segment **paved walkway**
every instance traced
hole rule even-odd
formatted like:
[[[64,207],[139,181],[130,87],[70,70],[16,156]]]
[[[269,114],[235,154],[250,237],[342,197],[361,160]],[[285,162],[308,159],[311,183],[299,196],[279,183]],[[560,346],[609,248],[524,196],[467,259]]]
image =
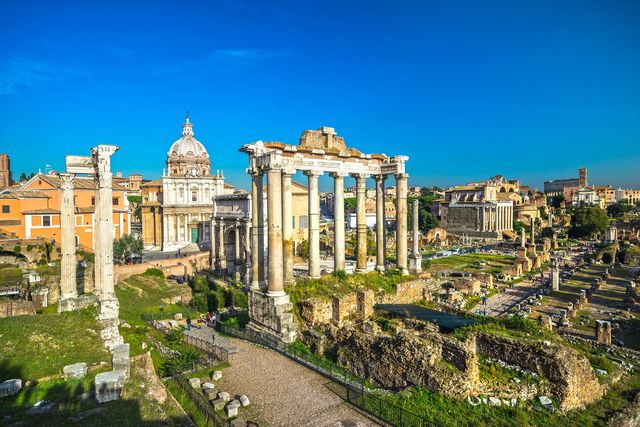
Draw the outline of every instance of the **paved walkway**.
[[[499,316],[505,313],[513,305],[522,301],[534,292],[538,288],[538,284],[535,284],[530,281],[526,280],[519,283],[513,289],[507,288],[504,293],[498,293],[493,295],[487,299],[486,306],[481,302],[470,311],[474,314],[483,314],[489,316]]]
[[[378,425],[346,403],[325,386],[329,380],[282,355],[269,349],[239,339],[221,336],[216,332],[215,342],[233,349],[235,353],[231,356],[230,367],[223,369],[223,377],[219,384],[219,389],[229,392],[232,396],[246,394],[251,402],[251,406],[240,410],[240,420],[256,423],[247,425],[272,426],[296,426],[301,427],[324,426],[349,427],[374,426]],[[193,329],[189,333],[196,333],[204,339],[210,339],[212,330],[208,327],[201,330]]]

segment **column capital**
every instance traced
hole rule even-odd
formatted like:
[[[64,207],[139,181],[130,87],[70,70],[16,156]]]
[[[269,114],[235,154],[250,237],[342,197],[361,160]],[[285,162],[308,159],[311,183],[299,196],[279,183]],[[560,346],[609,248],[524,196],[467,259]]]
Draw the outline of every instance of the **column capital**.
[[[330,172],[329,175],[335,179],[338,178],[343,178],[349,175],[347,172]]]
[[[66,173],[60,173],[59,175],[61,182],[61,189],[66,190],[73,190],[73,180],[75,176],[74,174]]]
[[[380,174],[375,174],[371,176],[376,182],[380,181],[384,182],[386,180],[387,176],[388,175]]]
[[[296,169],[294,168],[286,167],[282,169],[282,173],[283,177],[290,177],[296,173]]]
[[[369,177],[371,175],[364,173],[353,173],[349,174],[355,179],[357,180],[361,179],[365,179]]]
[[[324,173],[323,171],[313,170],[308,170],[303,172],[304,174],[305,175],[309,177],[318,177],[323,175]]]
[[[409,178],[409,174],[403,173],[397,173],[399,174],[395,174],[394,176],[396,180],[404,179],[408,179]]]

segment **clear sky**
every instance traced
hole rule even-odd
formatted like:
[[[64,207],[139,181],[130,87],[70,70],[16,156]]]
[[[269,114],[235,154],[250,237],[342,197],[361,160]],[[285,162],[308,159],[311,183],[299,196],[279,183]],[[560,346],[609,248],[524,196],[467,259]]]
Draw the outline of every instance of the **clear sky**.
[[[0,152],[10,153],[14,176],[50,165],[62,170],[65,154],[88,154],[89,147],[103,142],[121,146],[112,163],[124,173],[139,172],[149,179],[160,176],[169,145],[179,137],[186,110],[190,111],[196,137],[206,145],[212,159],[212,169],[224,169],[228,182],[247,188],[246,156],[236,150],[243,144],[260,139],[296,144],[302,130],[332,125],[350,146],[369,152],[409,155],[410,184],[448,186],[500,174],[540,187],[545,179],[575,177],[580,166],[589,167],[590,183],[640,188],[640,1],[555,1],[350,1],[264,0],[101,2],[29,1],[0,2]]]

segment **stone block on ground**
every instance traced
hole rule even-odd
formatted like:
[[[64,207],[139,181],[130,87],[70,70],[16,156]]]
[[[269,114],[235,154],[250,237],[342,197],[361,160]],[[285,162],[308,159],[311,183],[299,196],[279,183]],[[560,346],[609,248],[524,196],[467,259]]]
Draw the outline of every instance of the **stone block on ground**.
[[[122,392],[125,380],[125,373],[121,371],[111,371],[97,374],[94,381],[95,387],[95,395],[97,403],[102,403],[115,400],[118,400]]]
[[[214,389],[208,388],[210,389],[204,389],[203,392],[205,396],[208,400],[215,400],[217,397],[217,395]]]
[[[222,371],[214,371],[211,376],[212,380],[217,381],[221,379],[222,377]]]
[[[129,378],[130,368],[130,345],[127,343],[119,345],[115,348],[113,352],[112,363],[114,371],[121,371],[125,373],[125,378]]]
[[[250,401],[248,397],[245,395],[241,395],[239,398],[239,400],[242,406],[245,407],[250,405]]]
[[[54,411],[57,407],[57,403],[51,401],[45,400],[41,400],[36,402],[33,406],[26,411],[26,414],[31,415],[48,413]]]
[[[22,386],[22,379],[10,379],[0,383],[0,398],[11,396],[17,394],[21,390]]]
[[[78,379],[82,378],[86,375],[87,371],[87,364],[83,362],[72,364],[63,367],[63,376],[67,379]]]
[[[177,321],[182,320],[183,318],[183,317],[182,313],[176,313],[174,316],[174,320]]]
[[[224,400],[225,403],[230,401],[230,395],[228,392],[220,391],[217,395],[218,398]]]
[[[226,407],[225,409],[228,417],[230,418],[237,417],[238,415],[239,402],[238,405],[231,404],[234,402],[230,402]]]
[[[188,380],[191,386],[195,389],[200,389],[201,387],[201,382],[200,378],[191,378]]]
[[[204,390],[209,389],[213,389],[215,388],[215,384],[210,382],[205,382],[203,383],[202,384],[202,389]]]
[[[215,411],[221,410],[225,407],[225,403],[226,403],[223,399],[217,398],[219,399],[212,400],[211,403],[214,408]]]

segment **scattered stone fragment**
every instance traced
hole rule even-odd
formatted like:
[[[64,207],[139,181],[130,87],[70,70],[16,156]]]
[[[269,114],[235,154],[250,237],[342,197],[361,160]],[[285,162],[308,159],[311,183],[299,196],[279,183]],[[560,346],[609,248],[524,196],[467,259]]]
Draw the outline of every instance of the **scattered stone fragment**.
[[[125,378],[129,378],[130,368],[130,344],[126,343],[117,346],[113,351],[112,364],[114,371],[121,371],[125,373]]]
[[[121,371],[110,371],[97,374],[94,381],[95,389],[95,395],[97,403],[102,403],[119,399],[125,382],[125,373]]]
[[[248,397],[245,395],[241,395],[239,399],[240,402],[243,407],[249,406],[250,405],[250,401]]]
[[[83,419],[95,414],[100,413],[106,410],[106,408],[104,407],[97,407],[80,413],[70,418],[71,421],[77,422],[83,420]]]
[[[489,403],[493,406],[500,406],[501,404],[501,403],[500,399],[493,397],[489,397]]]
[[[22,379],[10,379],[0,383],[0,398],[11,396],[17,394],[21,390],[22,386]]]
[[[212,407],[213,406],[215,411],[221,410],[225,407],[225,403],[226,403],[223,399],[217,398],[219,399],[211,400]]]
[[[194,388],[196,389],[200,389],[201,385],[201,382],[199,378],[190,378],[189,381],[190,385]]]
[[[543,406],[547,407],[551,405],[552,407],[553,403],[552,400],[546,396],[539,396],[539,401]]]
[[[601,369],[595,369],[594,371],[598,374],[602,375],[606,375],[609,373],[605,370]]]
[[[223,399],[225,403],[230,401],[230,394],[227,392],[221,391],[219,392],[218,392],[217,396],[219,399]]]
[[[176,313],[174,316],[174,320],[178,321],[183,319],[183,317],[182,313]]]
[[[215,384],[210,382],[205,382],[203,383],[202,384],[202,389],[204,390],[209,389],[213,389],[215,388]]]
[[[511,398],[511,406],[515,407],[516,405],[517,407],[517,399],[515,398]]]
[[[216,397],[216,393],[214,389],[208,388],[210,389],[204,389],[203,392],[205,396],[208,400],[215,400],[217,396]]]
[[[63,367],[63,376],[67,379],[78,379],[82,378],[86,375],[87,371],[87,364],[83,362],[72,364]]]
[[[178,323],[176,321],[172,320],[168,320],[168,325],[172,328],[176,328],[178,327]]]
[[[147,346],[146,342],[142,342],[141,345],[141,349],[144,350],[148,347]]]
[[[238,408],[242,405],[236,400],[232,401],[225,407],[227,415],[229,418],[236,417],[237,417],[238,413]]]
[[[57,407],[57,403],[46,400],[41,400],[36,402],[33,407],[29,408],[26,412],[26,414],[31,415],[38,414],[42,414],[54,411]]]
[[[125,328],[131,328],[131,325],[126,322],[122,321],[124,322],[120,323],[120,327]]]
[[[515,377],[511,379],[513,380],[512,381],[517,384],[518,384],[522,381],[519,378]]]
[[[211,380],[217,381],[221,379],[222,377],[222,371],[214,371],[211,377],[213,379]]]
[[[468,403],[473,406],[477,406],[481,404],[482,402],[482,401],[479,397],[475,397],[469,396],[467,398]]]

